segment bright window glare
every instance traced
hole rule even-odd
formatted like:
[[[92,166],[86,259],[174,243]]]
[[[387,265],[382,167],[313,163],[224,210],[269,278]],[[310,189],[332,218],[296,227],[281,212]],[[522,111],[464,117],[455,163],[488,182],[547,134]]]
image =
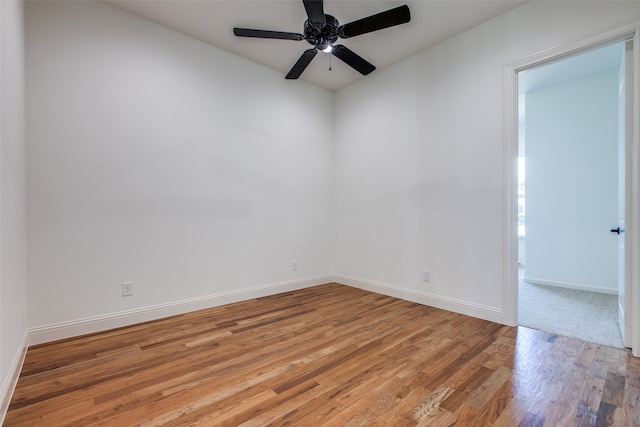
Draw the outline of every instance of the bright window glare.
[[[525,156],[519,156],[518,159],[518,237],[525,237]]]

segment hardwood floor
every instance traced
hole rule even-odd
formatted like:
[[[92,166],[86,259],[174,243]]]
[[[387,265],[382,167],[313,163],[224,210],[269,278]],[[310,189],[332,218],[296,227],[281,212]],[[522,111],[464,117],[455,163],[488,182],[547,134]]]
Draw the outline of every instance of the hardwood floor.
[[[261,298],[96,334],[30,347],[4,426],[263,426],[268,425],[323,426],[640,426],[640,359],[632,357],[629,352],[524,328],[513,328],[336,284],[329,284],[298,291]]]

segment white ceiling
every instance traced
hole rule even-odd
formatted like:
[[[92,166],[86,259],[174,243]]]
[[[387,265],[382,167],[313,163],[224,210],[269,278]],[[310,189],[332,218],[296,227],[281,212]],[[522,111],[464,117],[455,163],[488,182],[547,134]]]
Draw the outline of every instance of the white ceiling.
[[[223,49],[272,68],[282,73],[283,78],[304,51],[311,46],[305,41],[276,40],[235,37],[232,32],[233,27],[239,27],[302,33],[306,15],[302,0],[106,0],[110,4],[184,33]],[[324,12],[334,16],[343,24],[405,4],[409,6],[412,18],[410,23],[339,41],[380,69],[401,61],[420,51],[504,13],[524,3],[527,0],[374,0],[324,0]],[[338,90],[364,77],[335,57],[331,61],[333,71],[329,71],[329,55],[319,53],[302,75],[300,79],[332,91]]]
[[[616,42],[579,52],[520,72],[518,83],[520,93],[525,93],[585,77],[613,69],[620,69],[624,48],[624,41]]]
[[[518,89],[519,93],[518,100],[519,130],[520,134],[518,141],[520,153],[524,153],[525,138],[523,133],[525,128],[526,116],[525,105],[526,93],[579,79],[613,69],[620,69],[624,51],[624,41],[617,41],[612,43],[599,46],[562,57],[540,65],[521,71],[518,75]]]

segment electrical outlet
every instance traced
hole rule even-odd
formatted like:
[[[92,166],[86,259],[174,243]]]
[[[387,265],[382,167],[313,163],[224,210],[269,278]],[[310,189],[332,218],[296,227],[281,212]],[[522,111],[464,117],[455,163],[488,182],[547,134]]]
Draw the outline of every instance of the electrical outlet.
[[[293,260],[291,264],[292,271],[297,271],[298,269],[298,262],[297,260]]]
[[[132,296],[133,294],[133,282],[126,282],[122,283],[122,296]]]
[[[430,282],[431,280],[431,274],[429,270],[423,270],[423,282]]]

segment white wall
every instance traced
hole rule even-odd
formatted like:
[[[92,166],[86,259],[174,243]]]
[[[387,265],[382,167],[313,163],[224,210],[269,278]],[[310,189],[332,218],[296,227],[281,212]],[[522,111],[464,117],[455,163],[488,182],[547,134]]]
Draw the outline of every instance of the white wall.
[[[505,284],[503,92],[504,65],[628,20],[640,18],[640,2],[532,2],[381,71],[334,95],[301,82],[285,82],[278,73],[103,4],[78,2],[27,3],[27,119],[30,124],[27,160],[29,323],[32,329],[42,328],[215,295],[232,295],[268,284],[302,285],[330,277],[332,252],[338,280],[496,321],[503,321]],[[119,296],[122,281],[135,281],[135,296],[126,298]],[[423,267],[431,270],[432,280],[427,285],[421,281]],[[289,271],[292,259],[300,260],[300,272]]]
[[[618,69],[613,70],[526,93],[526,152],[527,196],[525,281],[609,293],[617,293],[618,237],[609,231],[618,224]]]
[[[542,51],[588,36],[622,22],[640,18],[640,2],[531,2],[384,70],[380,70],[358,83],[341,90],[336,96],[336,217],[336,274],[339,281],[493,320],[505,321],[506,288],[515,284],[505,283],[505,235],[504,80],[505,66]],[[431,282],[423,283],[421,271],[425,268],[431,270]]]
[[[0,380],[2,385],[0,396],[0,424],[19,371],[26,342],[26,265],[25,195],[25,101],[23,15],[23,6],[21,2],[11,1],[0,1],[0,100],[1,104],[0,115]]]
[[[27,7],[27,120],[29,124],[27,162],[29,325],[35,332],[88,321],[189,301],[200,301],[206,305],[330,281],[332,234],[332,93],[304,83],[284,81],[282,74],[99,2],[28,2]],[[134,281],[134,297],[121,297],[121,282]],[[299,271],[292,271],[291,260],[299,261]],[[75,328],[62,335],[79,333]],[[150,317],[166,313],[156,310]],[[194,309],[188,303],[181,310]],[[53,332],[41,340],[56,337]]]

